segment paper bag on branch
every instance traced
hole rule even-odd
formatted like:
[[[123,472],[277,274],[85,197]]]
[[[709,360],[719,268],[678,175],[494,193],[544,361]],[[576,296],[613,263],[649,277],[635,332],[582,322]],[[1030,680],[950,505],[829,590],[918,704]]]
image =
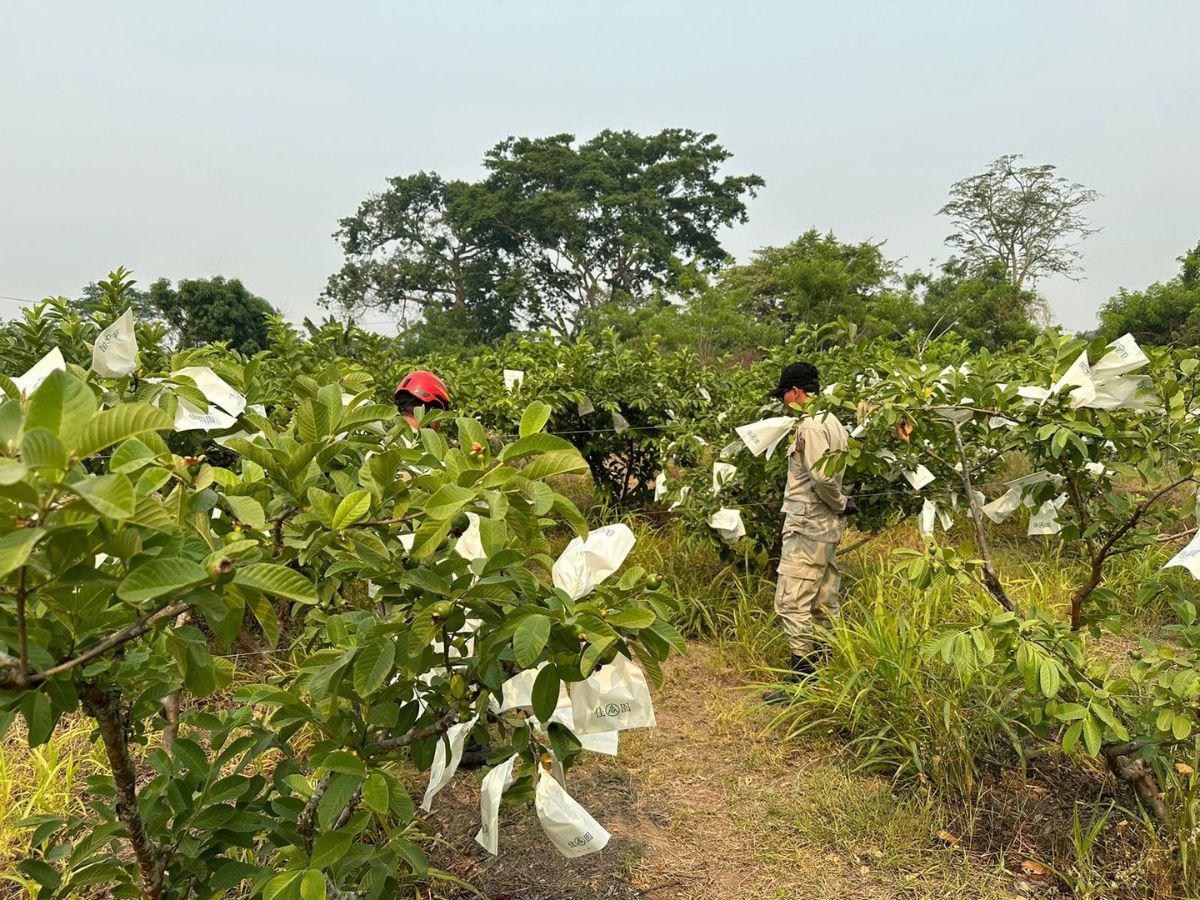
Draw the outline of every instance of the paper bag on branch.
[[[731,464],[719,461],[713,462],[712,483],[712,491],[714,496],[718,494],[723,486],[733,478],[737,471],[737,467]]]
[[[914,470],[902,472],[905,478],[915,491],[919,491],[934,481],[935,477],[922,463]]]
[[[232,416],[237,417],[246,409],[246,399],[215,373],[211,368],[203,366],[194,366],[181,369],[173,373],[172,377],[183,376],[191,379],[210,403],[216,405]]]
[[[1019,486],[1013,486],[998,498],[984,505],[981,510],[991,521],[998,524],[1002,523],[1007,519],[1022,505],[1023,489]]]
[[[503,369],[503,378],[506,389],[511,392],[520,388],[523,383],[524,374],[523,370]]]
[[[12,379],[19,392],[25,396],[29,396],[55,371],[66,371],[66,363],[60,349],[56,346],[47,353],[25,373]]]
[[[503,762],[493,767],[482,780],[480,794],[481,827],[475,836],[475,841],[482,847],[494,856],[498,853],[498,824],[499,810],[503,793],[514,781],[513,770],[518,757],[514,755]]]
[[[651,697],[644,674],[638,665],[619,652],[612,662],[595,671],[584,681],[572,685],[570,692],[572,709],[577,733],[581,735],[643,727],[654,727],[656,723]]]
[[[430,779],[421,807],[427,813],[431,811],[433,799],[450,781],[455,773],[461,760],[466,739],[477,720],[477,716],[467,721],[453,725],[447,731],[443,739],[439,737],[430,771]],[[449,756],[447,756],[447,744],[449,744]]]
[[[729,544],[735,543],[747,534],[742,519],[740,509],[726,508],[721,508],[709,518],[709,526],[717,531],[722,540]]]
[[[103,377],[123,377],[135,371],[138,347],[134,330],[134,321],[131,309],[127,309],[117,320],[99,334],[93,347],[92,370]]]
[[[610,838],[609,833],[552,777],[540,772],[535,792],[535,810],[542,828],[553,845],[564,856],[570,858],[580,857],[604,849]]]
[[[210,406],[207,411],[201,411],[182,398],[178,398],[176,413],[173,427],[175,432],[181,432],[193,430],[202,430],[206,431],[223,430],[233,427],[237,421],[236,417],[225,412],[215,406]]]
[[[657,501],[661,500],[667,493],[666,480],[666,475],[664,471],[660,471],[656,477],[655,481],[654,500]]]
[[[1179,551],[1163,568],[1182,567],[1187,569],[1194,579],[1200,580],[1200,533],[1196,534],[1186,547]]]
[[[797,420],[789,415],[765,419],[737,427],[735,431],[754,456],[765,454],[769,459],[778,443],[795,427]]]
[[[579,599],[589,593],[601,582],[620,567],[635,543],[635,538],[629,527],[623,524],[615,524],[592,530],[586,539],[575,537],[567,546],[552,567],[552,579],[555,586],[565,591],[574,599]]]

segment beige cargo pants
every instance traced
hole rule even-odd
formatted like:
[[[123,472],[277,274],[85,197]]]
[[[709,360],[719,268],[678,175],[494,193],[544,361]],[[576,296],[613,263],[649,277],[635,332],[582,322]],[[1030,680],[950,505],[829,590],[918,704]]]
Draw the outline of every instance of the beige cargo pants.
[[[775,599],[775,609],[794,654],[804,656],[813,650],[813,622],[828,628],[841,612],[838,597],[840,578],[835,556],[837,543],[820,541],[798,533],[792,532],[784,534]]]

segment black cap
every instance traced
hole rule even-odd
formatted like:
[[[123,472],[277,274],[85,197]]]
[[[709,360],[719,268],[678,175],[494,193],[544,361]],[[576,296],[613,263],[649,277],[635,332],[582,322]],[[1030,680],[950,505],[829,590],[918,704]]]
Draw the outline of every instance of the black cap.
[[[778,385],[772,393],[774,397],[781,399],[790,388],[800,388],[810,394],[819,393],[820,387],[819,372],[814,364],[804,361],[788,364],[783,368],[780,375]]]

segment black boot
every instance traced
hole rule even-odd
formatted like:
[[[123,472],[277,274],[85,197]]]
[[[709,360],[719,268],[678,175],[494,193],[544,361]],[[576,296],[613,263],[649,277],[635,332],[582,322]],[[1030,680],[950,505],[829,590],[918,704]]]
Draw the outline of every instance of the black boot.
[[[780,680],[787,684],[799,684],[815,674],[813,654],[798,655],[793,653],[791,657],[790,671]],[[786,704],[791,699],[792,693],[788,688],[781,688],[764,693],[762,700],[769,704]]]

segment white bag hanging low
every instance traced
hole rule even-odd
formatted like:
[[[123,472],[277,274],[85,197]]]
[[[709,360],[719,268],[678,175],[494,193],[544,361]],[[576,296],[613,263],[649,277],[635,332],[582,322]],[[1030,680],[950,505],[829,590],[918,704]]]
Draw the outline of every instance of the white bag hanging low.
[[[1187,569],[1194,579],[1200,580],[1200,532],[1168,562],[1163,567],[1164,569],[1174,567],[1182,567]]]
[[[714,496],[718,494],[724,485],[727,483],[736,475],[737,467],[731,464],[719,461],[713,462],[712,483],[712,492]]]
[[[744,537],[746,533],[740,509],[722,507],[710,517],[709,524],[727,544],[732,544]]]
[[[619,412],[612,412],[612,422],[614,431],[620,433],[631,428],[625,417]]]
[[[520,388],[523,383],[525,373],[521,370],[503,369],[503,378],[506,389],[511,392]]]
[[[686,503],[691,494],[692,490],[691,485],[683,485],[680,489],[679,496],[668,508],[668,512],[673,511]]]
[[[181,369],[173,373],[172,377],[183,376],[191,379],[210,403],[215,405],[234,417],[240,416],[246,408],[246,399],[219,376],[211,368],[204,366],[194,366]]]
[[[570,693],[576,733],[581,735],[645,727],[654,727],[656,723],[651,697],[644,673],[632,660],[619,652],[612,662],[595,671],[586,679],[571,686]]]
[[[635,543],[635,538],[629,527],[623,524],[614,524],[590,531],[586,540],[576,536],[567,546],[552,567],[552,579],[555,586],[565,591],[574,599],[579,599],[589,593],[601,582],[620,567]]]
[[[195,430],[223,430],[233,427],[237,421],[236,417],[228,414],[215,406],[210,406],[207,412],[200,411],[182,398],[178,398],[178,403],[174,423],[174,431],[179,432]]]
[[[754,456],[765,454],[769,459],[778,443],[795,427],[797,419],[790,416],[779,416],[765,419],[737,427],[735,431]]]
[[[902,472],[905,478],[915,491],[919,491],[934,481],[935,477],[922,463],[914,470]]]
[[[483,548],[480,527],[480,518],[478,514],[467,511],[466,515],[470,523],[468,527],[456,541],[455,546],[455,552],[460,556],[469,561],[480,559],[486,559],[487,555]]]
[[[467,721],[453,725],[447,731],[444,740],[439,737],[430,771],[429,783],[421,807],[427,813],[431,811],[433,798],[451,781],[461,760],[466,739],[477,720],[477,716]],[[449,758],[447,759],[447,742],[449,746]]]
[[[595,409],[591,400],[586,395],[577,403],[577,412],[580,417],[584,417],[593,413]]]
[[[1061,497],[1043,502],[1035,514],[1030,519],[1027,530],[1027,536],[1052,535],[1061,532],[1062,526],[1057,517],[1059,510],[1065,501],[1067,495],[1059,495]]]
[[[503,793],[514,781],[513,770],[518,757],[514,755],[503,762],[493,767],[482,780],[480,792],[480,804],[481,826],[475,837],[475,841],[492,855],[498,855],[498,826],[499,810]]]
[[[1021,506],[1023,491],[1020,486],[1013,486],[998,498],[984,505],[981,511],[993,522],[999,524],[1003,522],[1008,518]]]
[[[55,371],[66,371],[66,363],[60,349],[56,346],[47,353],[25,373],[12,379],[19,392],[25,396],[29,396]]]
[[[654,500],[657,501],[661,500],[667,493],[666,478],[666,473],[661,470],[655,479]]]
[[[103,377],[122,377],[130,374],[136,370],[136,357],[138,349],[134,328],[134,320],[131,308],[127,309],[118,319],[98,335],[93,347],[92,370]]]
[[[555,848],[565,857],[575,858],[602,850],[610,840],[610,834],[552,777],[540,772],[535,792],[535,810],[542,828]]]
[[[923,504],[918,520],[918,530],[921,537],[930,539],[933,535],[937,515],[937,506],[933,501],[926,499]]]

